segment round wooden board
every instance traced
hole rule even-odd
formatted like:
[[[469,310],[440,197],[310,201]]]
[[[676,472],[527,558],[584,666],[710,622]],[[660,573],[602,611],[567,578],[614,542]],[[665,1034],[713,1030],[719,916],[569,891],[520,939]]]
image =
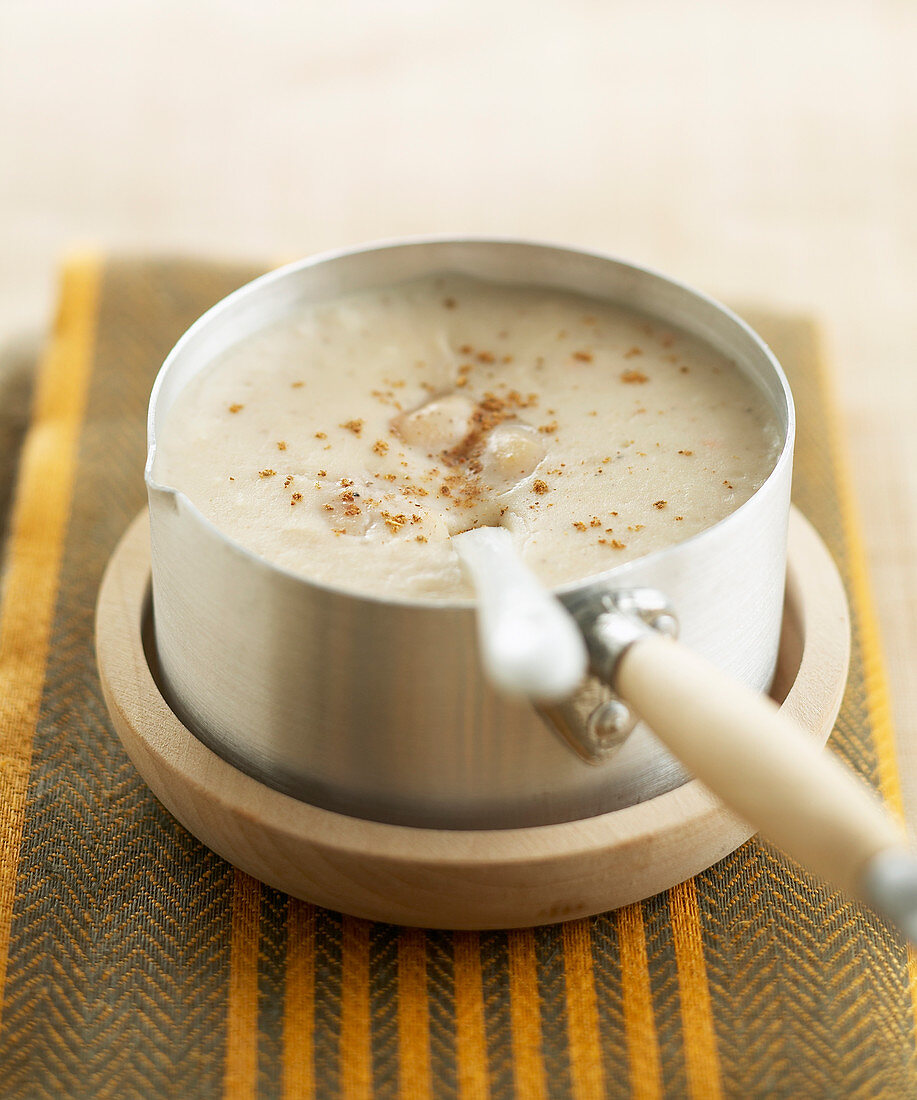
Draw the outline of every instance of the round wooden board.
[[[528,926],[585,916],[641,900],[685,880],[730,853],[753,834],[751,827],[731,816],[697,780],[643,803],[593,818],[532,828],[478,831],[418,829],[359,819],[317,808],[265,786],[210,751],[179,722],[160,693],[149,667],[143,637],[149,619],[149,524],[144,512],[130,527],[113,554],[100,589],[96,623],[97,658],[104,695],[118,735],[141,775],[164,805],[191,833],[233,864],[274,887],[318,904],[374,920],[430,927],[474,929]],[[779,662],[773,695],[823,745],[831,732],[845,688],[849,650],[849,622],[845,595],[833,561],[814,529],[795,511],[790,523],[787,589]]]

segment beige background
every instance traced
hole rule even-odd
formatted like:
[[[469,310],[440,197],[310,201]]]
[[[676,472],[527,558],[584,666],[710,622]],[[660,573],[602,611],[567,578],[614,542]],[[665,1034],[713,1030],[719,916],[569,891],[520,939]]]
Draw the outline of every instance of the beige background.
[[[829,333],[888,662],[910,817],[917,824],[917,518],[917,377],[917,7],[906,0],[641,3],[371,0],[340,3],[135,0],[0,0],[0,349],[15,346],[48,324],[57,257],[73,244],[94,243],[110,249],[281,258],[369,238],[439,231],[521,234],[596,246],[660,268],[730,301],[753,300],[820,314]]]

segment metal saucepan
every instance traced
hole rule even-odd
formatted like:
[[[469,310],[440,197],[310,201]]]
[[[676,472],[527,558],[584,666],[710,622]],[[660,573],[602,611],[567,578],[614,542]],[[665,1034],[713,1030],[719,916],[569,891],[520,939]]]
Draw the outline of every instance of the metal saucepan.
[[[306,302],[445,270],[496,280],[554,287],[612,300],[696,334],[732,359],[764,390],[784,434],[782,453],[771,475],[755,495],[722,522],[683,543],[558,590],[567,605],[597,602],[609,590],[651,587],[662,591],[677,611],[682,641],[729,675],[757,691],[768,689],[775,666],[782,609],[794,426],[793,403],[785,377],[771,352],[742,321],[716,302],[653,272],[603,256],[560,247],[503,240],[434,240],[349,250],[299,262],[257,279],[212,308],[179,340],[157,379],[150,403],[147,478],[152,529],[153,593],[157,645],[167,693],[181,715],[209,746],[257,778],[309,802],[354,815],[418,826],[484,828],[525,826],[587,817],[644,800],[684,783],[686,772],[642,724],[620,745],[605,686],[596,679],[552,716],[579,752],[603,763],[587,768],[560,738],[545,734],[544,719],[525,702],[504,698],[492,688],[481,668],[470,601],[434,606],[367,598],[311,582],[261,560],[215,529],[182,494],[156,480],[157,432],[178,391],[219,352]]]

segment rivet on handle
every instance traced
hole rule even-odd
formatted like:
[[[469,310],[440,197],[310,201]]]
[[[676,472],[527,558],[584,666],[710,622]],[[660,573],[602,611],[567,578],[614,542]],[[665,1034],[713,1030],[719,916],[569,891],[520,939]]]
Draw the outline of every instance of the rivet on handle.
[[[586,641],[593,675],[571,697],[551,706],[542,705],[537,709],[549,726],[585,762],[596,765],[607,762],[623,747],[639,720],[638,716],[610,687],[616,665],[629,646],[653,630],[675,637],[678,631],[677,620],[664,594],[651,587],[626,590],[587,591],[567,606],[580,628]]]

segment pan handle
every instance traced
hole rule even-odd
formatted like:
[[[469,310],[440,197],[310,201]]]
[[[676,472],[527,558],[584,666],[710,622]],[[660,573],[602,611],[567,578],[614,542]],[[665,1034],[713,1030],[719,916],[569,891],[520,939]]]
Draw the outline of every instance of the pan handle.
[[[908,938],[917,942],[917,860],[907,850],[904,834],[875,793],[828,751],[824,751],[770,699],[738,683],[680,643],[651,629],[637,617],[606,607],[585,629],[593,671],[645,720],[659,739],[728,807],[806,867],[844,889],[859,896],[897,923]]]

